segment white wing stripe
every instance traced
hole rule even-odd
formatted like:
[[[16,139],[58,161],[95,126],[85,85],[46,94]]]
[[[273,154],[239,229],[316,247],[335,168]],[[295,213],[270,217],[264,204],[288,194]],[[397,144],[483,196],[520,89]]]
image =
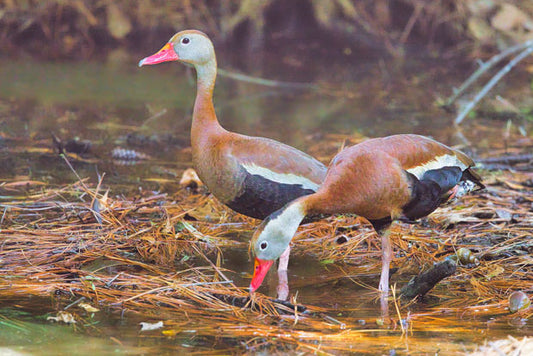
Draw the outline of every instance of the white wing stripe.
[[[291,173],[280,173],[272,171],[267,168],[261,167],[254,164],[242,164],[242,167],[249,173],[254,175],[258,175],[266,179],[276,182],[284,184],[299,184],[306,189],[310,189],[316,191],[320,185],[304,177]]]
[[[406,170],[420,179],[426,171],[431,170],[439,169],[445,167],[459,167],[463,171],[468,167],[454,155],[445,154],[440,156],[435,157],[434,159],[423,164]]]

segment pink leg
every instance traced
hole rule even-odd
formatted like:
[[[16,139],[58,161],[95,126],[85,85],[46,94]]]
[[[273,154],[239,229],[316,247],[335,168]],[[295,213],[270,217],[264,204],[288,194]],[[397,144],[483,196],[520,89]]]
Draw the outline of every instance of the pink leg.
[[[382,268],[379,286],[379,290],[381,293],[380,297],[381,305],[381,309],[383,317],[386,317],[388,314],[388,304],[389,282],[389,274],[390,264],[392,257],[392,248],[391,243],[389,238],[390,230],[388,230],[381,234],[382,246]]]
[[[279,259],[278,271],[281,270],[287,270],[288,268],[289,257],[291,249],[289,245],[287,248],[282,254]]]
[[[289,292],[287,270],[278,270],[278,279],[277,294],[277,298],[284,301],[288,300]]]
[[[288,279],[287,274],[288,265],[290,252],[290,247],[289,245],[280,257],[279,261],[278,270],[278,285],[277,287],[278,299],[283,300],[287,300],[289,295]]]
[[[384,295],[388,295],[389,289],[389,270],[390,264],[392,257],[392,250],[390,241],[389,236],[389,230],[381,235],[382,245],[382,268],[380,281],[379,285],[379,289]]]
[[[379,280],[379,286],[381,306],[381,313],[384,318],[388,317],[389,311],[389,273],[390,265],[392,258],[392,246],[389,238],[390,232],[390,228],[381,235],[381,277]]]

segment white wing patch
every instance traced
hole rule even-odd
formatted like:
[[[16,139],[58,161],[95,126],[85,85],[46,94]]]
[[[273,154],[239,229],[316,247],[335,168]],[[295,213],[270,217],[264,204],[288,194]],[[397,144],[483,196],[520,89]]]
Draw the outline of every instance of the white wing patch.
[[[318,190],[319,184],[316,183],[304,177],[291,173],[280,173],[272,171],[267,168],[258,166],[252,163],[250,164],[242,164],[242,167],[249,173],[253,175],[258,175],[266,179],[276,182],[284,184],[300,184],[305,189],[310,189],[314,191]]]
[[[468,167],[454,155],[445,154],[440,156],[435,157],[434,159],[423,164],[406,170],[420,179],[426,171],[440,169],[444,167],[459,167],[463,171]]]

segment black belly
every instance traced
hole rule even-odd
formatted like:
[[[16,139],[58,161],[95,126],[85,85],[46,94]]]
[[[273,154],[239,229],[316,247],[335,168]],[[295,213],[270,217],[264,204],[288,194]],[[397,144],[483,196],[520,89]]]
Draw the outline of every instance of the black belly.
[[[426,171],[420,180],[412,174],[406,171],[405,172],[410,182],[411,192],[411,199],[402,209],[403,216],[397,218],[401,221],[413,223],[418,219],[426,216],[435,210],[447,199],[446,193],[456,185],[462,178],[463,173],[459,167],[442,167],[444,168]],[[391,217],[386,217],[381,219],[370,220],[373,226],[378,232],[387,228],[392,221]]]
[[[301,196],[311,194],[316,191],[304,188],[299,184],[286,184],[272,181],[258,175],[247,174],[243,184],[244,189],[240,195],[229,202],[225,204],[238,213],[259,219],[264,219],[275,211],[281,208],[289,202]]]
[[[425,172],[420,180],[410,173],[406,172],[411,182],[411,201],[402,209],[405,217],[409,219],[415,220],[428,215],[435,210],[444,202],[448,199],[448,194],[449,190],[456,186],[463,178],[463,171],[458,167],[444,167],[442,168]]]

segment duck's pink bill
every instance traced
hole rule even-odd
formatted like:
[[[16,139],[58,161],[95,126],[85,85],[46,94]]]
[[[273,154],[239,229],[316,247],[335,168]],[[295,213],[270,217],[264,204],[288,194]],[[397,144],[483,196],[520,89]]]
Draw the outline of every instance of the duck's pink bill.
[[[262,260],[256,258],[254,264],[254,272],[250,286],[250,292],[256,291],[261,285],[268,271],[272,265],[274,261],[272,260]]]
[[[138,65],[140,67],[144,65],[151,65],[160,63],[165,62],[178,60],[179,58],[175,51],[174,52],[173,44],[169,42],[162,48],[156,53],[152,55],[141,60]]]

